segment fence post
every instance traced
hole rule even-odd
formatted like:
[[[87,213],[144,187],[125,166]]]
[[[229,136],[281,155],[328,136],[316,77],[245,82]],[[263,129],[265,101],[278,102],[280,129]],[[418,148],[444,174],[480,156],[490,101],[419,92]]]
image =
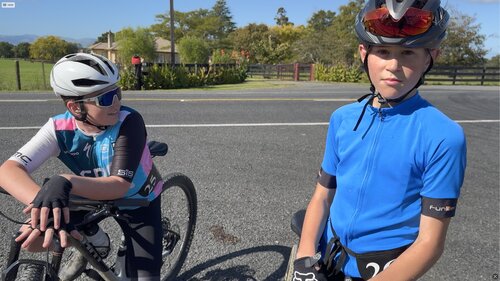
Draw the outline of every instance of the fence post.
[[[309,79],[310,81],[314,81],[315,79],[314,80],[315,76],[314,78],[315,74],[315,64],[310,64],[310,72]]]
[[[16,78],[17,84],[17,89],[20,90],[21,90],[21,86],[20,73],[19,60],[16,60],[15,63]]]
[[[47,89],[46,81],[45,70],[44,66],[44,62],[42,62],[42,76],[44,88],[44,90]]]
[[[481,80],[481,85],[485,84],[484,83],[485,75],[486,71],[486,67],[483,66]]]
[[[455,84],[457,76],[458,68],[456,67],[455,66],[454,71],[452,85],[456,85]]]
[[[299,81],[300,75],[299,63],[295,63],[294,66],[294,81]]]

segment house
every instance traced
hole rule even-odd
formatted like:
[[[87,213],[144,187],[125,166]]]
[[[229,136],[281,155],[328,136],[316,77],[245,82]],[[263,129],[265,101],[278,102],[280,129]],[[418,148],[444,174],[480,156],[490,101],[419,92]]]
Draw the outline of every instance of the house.
[[[106,57],[112,61],[116,63],[117,54],[119,51],[118,44],[111,39],[111,30],[108,34],[108,42],[106,43],[99,42],[88,47],[88,50],[96,54],[102,55]],[[170,63],[171,55],[171,46],[170,41],[162,38],[155,38],[156,56],[154,63]],[[175,62],[176,64],[180,63],[180,57],[177,51],[175,49]]]

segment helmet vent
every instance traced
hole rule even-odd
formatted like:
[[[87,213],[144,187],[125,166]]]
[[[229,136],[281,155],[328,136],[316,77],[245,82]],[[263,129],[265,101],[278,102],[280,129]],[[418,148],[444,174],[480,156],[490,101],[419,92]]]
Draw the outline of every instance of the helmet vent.
[[[102,75],[104,76],[108,76],[106,72],[99,63],[95,62],[95,61],[90,59],[86,57],[80,56],[76,55],[78,56],[71,57],[70,60],[84,64],[89,66],[93,68],[97,71]]]
[[[104,60],[100,57],[96,56],[96,57],[104,63],[109,69],[112,73],[113,74],[115,74],[115,71],[114,71],[112,66],[110,65],[108,61]]]
[[[73,82],[74,86],[81,87],[88,87],[97,85],[108,84],[108,82],[100,80],[82,79],[75,79],[77,80],[72,80],[72,84]]]

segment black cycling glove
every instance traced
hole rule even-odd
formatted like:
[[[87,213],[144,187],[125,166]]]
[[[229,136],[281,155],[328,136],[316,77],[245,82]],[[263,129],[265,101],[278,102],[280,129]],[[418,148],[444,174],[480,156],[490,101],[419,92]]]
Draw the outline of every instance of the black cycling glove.
[[[32,203],[34,208],[48,207],[52,209],[55,208],[63,208],[68,206],[69,202],[69,195],[72,188],[71,182],[65,178],[59,175],[51,177],[48,181],[45,182],[40,190],[37,194]]]
[[[319,259],[318,254],[312,257],[305,257],[294,260],[294,266],[293,281],[327,281],[327,275],[321,270],[316,269]]]

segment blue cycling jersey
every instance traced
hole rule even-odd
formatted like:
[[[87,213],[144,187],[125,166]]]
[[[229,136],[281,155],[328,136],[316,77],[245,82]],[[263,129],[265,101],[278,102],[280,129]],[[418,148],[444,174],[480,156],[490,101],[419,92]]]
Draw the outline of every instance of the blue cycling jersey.
[[[335,178],[328,188],[336,188],[335,196],[330,208],[330,215],[323,236],[321,248],[325,251],[326,244],[333,236],[331,225],[345,247],[356,253],[364,253],[394,249],[413,243],[418,235],[421,214],[437,217],[448,217],[453,216],[463,180],[466,163],[466,143],[462,128],[417,94],[392,108],[377,108],[369,106],[357,130],[353,130],[363,106],[360,102],[341,107],[332,114],[327,135],[320,182],[332,182],[323,178]],[[355,277],[360,277],[355,258],[350,255],[343,267],[344,274]]]

